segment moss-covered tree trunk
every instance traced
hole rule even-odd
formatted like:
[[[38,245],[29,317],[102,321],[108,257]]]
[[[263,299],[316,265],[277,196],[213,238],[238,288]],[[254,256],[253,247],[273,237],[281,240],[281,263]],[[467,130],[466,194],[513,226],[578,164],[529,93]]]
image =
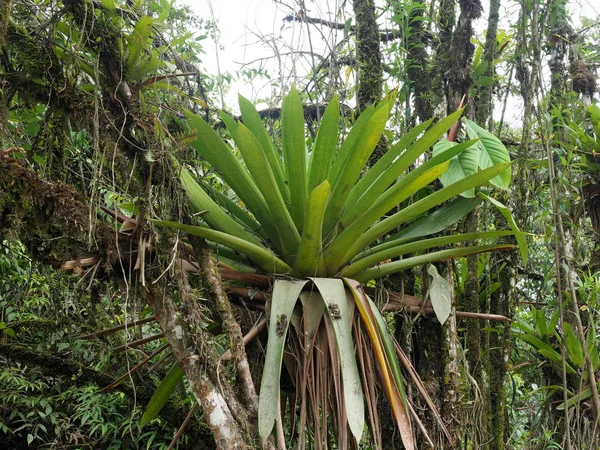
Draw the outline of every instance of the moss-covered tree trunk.
[[[23,241],[36,259],[58,267],[70,259],[76,265],[81,256],[93,254],[105,279],[119,279],[150,304],[171,348],[186,376],[193,394],[203,408],[204,417],[220,449],[242,449],[259,445],[256,438],[256,395],[248,379],[249,370],[239,328],[232,323],[231,310],[217,291],[219,280],[210,279],[207,272],[200,273],[207,292],[232,347],[233,371],[225,370],[219,364],[212,336],[204,330],[199,300],[192,291],[181,268],[176,262],[181,248],[164,236],[159,236],[147,219],[150,215],[182,217],[186,209],[183,191],[165,150],[163,124],[141,100],[141,85],[129,79],[127,58],[130,41],[124,38],[124,26],[134,27],[139,19],[133,15],[114,16],[98,2],[86,0],[65,0],[61,15],[53,14],[49,27],[66,15],[70,20],[69,25],[80,38],[81,59],[90,58],[98,69],[77,77],[77,82],[83,77],[96,83],[91,94],[68,80],[80,67],[69,57],[60,58],[55,51],[54,36],[39,29],[27,30],[29,16],[18,26],[10,22],[4,48],[11,45],[9,56],[14,62],[2,66],[2,79],[13,79],[6,102],[16,95],[28,107],[43,105],[49,113],[48,120],[40,124],[41,150],[65,156],[62,141],[70,130],[66,124],[91,136],[89,144],[83,151],[90,151],[91,179],[88,189],[81,189],[92,198],[87,199],[65,184],[51,182],[50,178],[64,178],[60,172],[47,171],[48,182],[40,180],[20,162],[4,155],[0,157],[0,231],[10,230]],[[127,233],[119,233],[118,226],[99,220],[100,177],[110,178],[114,190],[135,200],[135,229]],[[0,21],[8,16],[3,8]]]
[[[486,67],[485,76],[492,80],[495,76],[495,66],[494,62],[497,55],[497,35],[499,18],[500,0],[490,0],[489,6],[488,23],[486,34],[482,63],[487,65]],[[491,121],[493,108],[492,95],[494,87],[494,83],[484,83],[479,89],[477,102],[475,106],[475,117],[479,124],[483,126]]]
[[[450,53],[451,57],[449,70],[446,77],[446,93],[448,105],[447,113],[455,111],[458,107],[463,96],[468,94],[472,84],[472,60],[474,52],[474,45],[470,42],[474,32],[473,27],[473,21],[477,19],[481,16],[482,8],[480,0],[459,0],[460,10],[460,15],[453,33]]]
[[[356,58],[358,70],[357,112],[361,112],[370,105],[381,100],[383,79],[383,71],[379,29],[373,0],[353,0],[353,7],[356,23]],[[382,138],[369,159],[369,165],[373,165],[387,150],[386,140]]]
[[[376,21],[375,6],[373,0],[353,0],[353,6],[356,22],[356,56],[358,68],[358,80],[357,103],[358,109],[362,111],[371,104],[381,100],[383,73],[381,57],[379,29]]]
[[[409,32],[406,43],[407,57],[407,67],[406,72],[411,85],[411,89],[414,99],[414,106],[416,115],[421,122],[428,120],[433,116],[433,107],[431,95],[432,84],[429,63],[429,57],[427,51],[427,36],[423,18],[426,17],[425,3],[421,0],[414,0],[408,19]]]

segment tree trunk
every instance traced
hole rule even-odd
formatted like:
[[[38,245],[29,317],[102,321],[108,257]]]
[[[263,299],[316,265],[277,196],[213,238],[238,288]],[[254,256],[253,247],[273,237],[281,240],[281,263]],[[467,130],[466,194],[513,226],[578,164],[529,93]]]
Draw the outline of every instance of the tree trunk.
[[[499,12],[501,0],[490,0],[488,20],[488,24],[482,62],[487,65],[485,76],[493,79],[495,76],[495,66],[494,62],[497,55],[497,35],[499,16]],[[491,121],[493,108],[492,96],[494,84],[483,84],[479,89],[477,102],[475,106],[476,111],[475,116],[478,123],[483,126]]]
[[[473,35],[473,21],[481,16],[482,8],[480,0],[459,0],[460,8],[460,15],[455,29],[452,35],[450,69],[446,77],[446,93],[448,104],[447,112],[450,113],[457,110],[463,96],[469,93],[472,83],[472,59],[474,52],[474,45],[470,42]]]
[[[383,77],[383,68],[381,58],[379,26],[377,24],[374,4],[373,0],[353,0],[353,8],[356,20],[356,56],[358,71],[357,110],[359,114],[370,105],[381,100]],[[387,150],[387,145],[383,136],[369,159],[368,165],[372,166]]]

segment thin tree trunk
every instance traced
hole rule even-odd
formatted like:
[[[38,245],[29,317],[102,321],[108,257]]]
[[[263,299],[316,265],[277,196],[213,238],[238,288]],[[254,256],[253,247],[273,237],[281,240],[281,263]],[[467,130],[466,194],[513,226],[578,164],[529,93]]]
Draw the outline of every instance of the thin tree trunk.
[[[446,93],[448,104],[447,113],[455,111],[458,107],[463,96],[468,93],[472,85],[472,60],[474,52],[474,45],[470,42],[474,32],[473,27],[473,21],[477,19],[481,16],[482,8],[480,0],[459,0],[460,8],[460,15],[452,36],[450,68],[446,78]]]
[[[383,72],[381,60],[380,42],[379,29],[377,24],[374,3],[372,0],[353,0],[353,7],[356,20],[356,56],[358,67],[358,82],[357,103],[359,111],[363,111],[371,104],[381,100],[382,90]]]
[[[383,77],[383,70],[380,46],[380,36],[376,18],[374,2],[370,0],[353,0],[353,8],[356,20],[356,57],[358,69],[357,109],[359,113],[372,104],[381,100]],[[372,166],[387,150],[387,144],[383,136],[369,159],[368,165]]]
[[[454,283],[454,274],[452,262],[446,262],[446,278],[450,287],[451,313],[443,326],[444,368],[443,384],[442,389],[443,394],[442,405],[442,417],[453,441],[449,443],[447,448],[460,448],[459,434],[461,421],[458,415],[459,381],[460,371],[459,365],[458,342],[458,336],[456,314],[456,305]]]
[[[485,76],[492,78],[495,76],[495,66],[494,62],[497,50],[496,46],[497,42],[497,35],[499,16],[499,12],[501,0],[490,0],[488,20],[488,25],[484,47],[482,62],[487,65]],[[479,97],[475,106],[476,110],[475,116],[477,121],[483,126],[491,119],[493,108],[492,95],[494,84],[483,84],[479,90]]]

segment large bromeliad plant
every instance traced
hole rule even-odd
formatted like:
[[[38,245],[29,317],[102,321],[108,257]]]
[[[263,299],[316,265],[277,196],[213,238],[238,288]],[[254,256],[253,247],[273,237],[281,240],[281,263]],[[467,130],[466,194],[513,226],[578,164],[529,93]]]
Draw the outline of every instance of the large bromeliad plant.
[[[432,125],[432,121],[418,125],[397,142],[367,171],[366,162],[380,140],[396,97],[395,92],[363,111],[340,145],[340,103],[335,97],[326,108],[314,141],[307,147],[303,110],[299,94],[293,89],[283,100],[281,115],[281,142],[274,143],[252,103],[240,96],[242,123],[221,114],[235,146],[231,146],[199,116],[187,112],[187,120],[194,135],[193,146],[236,197],[215,193],[183,168],[180,179],[201,222],[196,226],[164,221],[158,223],[201,237],[220,250],[227,263],[243,271],[261,271],[273,279],[267,350],[259,397],[259,435],[265,440],[273,431],[277,416],[281,414],[280,381],[283,360],[296,389],[290,417],[299,447],[323,448],[333,435],[342,449],[349,444],[348,428],[357,443],[361,441],[365,427],[365,403],[368,409],[372,439],[378,441],[373,372],[377,372],[393,413],[405,448],[415,448],[401,372],[392,338],[377,307],[365,293],[361,283],[422,264],[507,247],[497,243],[461,245],[468,241],[494,239],[514,232],[498,231],[428,237],[458,220],[473,202],[474,189],[486,184],[507,187],[511,177],[507,150],[491,135],[467,120],[466,127],[470,140],[458,144],[439,140],[461,116],[461,110]],[[434,191],[429,185],[439,177],[444,187]],[[432,156],[422,157],[437,143]]]

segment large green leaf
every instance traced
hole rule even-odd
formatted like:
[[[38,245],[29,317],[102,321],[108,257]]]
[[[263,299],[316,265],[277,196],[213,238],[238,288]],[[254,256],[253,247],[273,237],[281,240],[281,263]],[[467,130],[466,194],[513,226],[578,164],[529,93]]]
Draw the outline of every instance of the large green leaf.
[[[127,68],[131,71],[135,71],[136,66],[138,65],[143,51],[146,49],[152,30],[153,19],[149,16],[142,16],[137,22],[131,35],[127,39],[128,43]]]
[[[206,182],[201,182],[202,187],[206,190],[217,203],[222,208],[236,220],[246,228],[262,238],[267,239],[269,238],[259,223],[249,214],[247,210],[243,208],[235,201],[227,196],[220,187],[216,187]]]
[[[564,322],[563,325],[565,340],[570,362],[576,367],[581,369],[584,365],[584,354],[582,344],[579,340],[579,338],[571,326],[568,322]]]
[[[331,167],[337,148],[338,139],[340,124],[340,105],[338,96],[336,94],[328,105],[325,111],[319,127],[311,155],[308,179],[308,188],[310,192],[328,178]]]
[[[480,142],[476,146],[479,151],[479,165],[481,169],[485,169],[501,163],[510,162],[510,157],[509,153],[504,145],[496,136],[481,127],[474,122],[465,118],[464,121],[467,133],[471,139],[480,138]],[[508,168],[497,176],[491,179],[490,183],[495,186],[502,188],[506,188],[510,185],[511,175],[511,170],[509,166]]]
[[[376,247],[359,255],[351,264],[343,268],[340,272],[340,276],[351,277],[355,276],[360,272],[381,262],[387,260],[405,255],[460,242],[473,241],[480,239],[488,239],[511,235],[514,234],[510,231],[493,231],[489,232],[479,232],[463,234],[457,234],[427,239],[423,239],[408,243],[397,243],[394,241]]]
[[[143,427],[152,421],[157,416],[169,399],[176,388],[183,379],[184,373],[177,362],[171,368],[164,379],[156,389],[149,402],[141,418],[140,427]]]
[[[532,334],[526,332],[514,333],[517,337],[533,346],[539,353],[557,365],[558,369],[562,366],[562,358],[560,354],[549,344],[543,341],[536,336]],[[566,363],[566,370],[569,375],[577,376],[577,372],[570,364]]]
[[[510,163],[504,163],[479,172],[431,194],[376,224],[365,232],[361,234],[353,235],[350,241],[354,240],[342,261],[347,261],[365,249],[379,238],[395,228],[417,217],[425,212],[471,188],[483,185],[491,178],[507,168]],[[349,232],[347,228],[343,233]]]
[[[438,233],[455,224],[481,203],[481,199],[471,198],[459,197],[431,213],[416,220],[408,226],[404,228],[399,232],[390,237],[390,242],[394,240],[409,240]]]
[[[361,383],[355,355],[351,328],[353,319],[342,280],[333,278],[311,278],[319,291],[327,307],[326,309],[333,327],[336,339],[343,384],[343,392],[347,418],[350,429],[359,444],[364,428],[364,401]]]
[[[386,211],[378,213],[378,209],[381,204],[389,204],[388,199],[394,197],[396,192],[400,190],[405,190],[404,185],[412,182],[413,179],[421,176],[421,174],[428,173],[434,166],[442,165],[453,156],[458,155],[468,149],[473,141],[468,141],[457,146],[449,152],[439,156],[429,159],[405,176],[399,181],[397,181],[406,168],[403,165],[404,155],[395,162],[379,176],[363,194],[360,198],[352,203],[348,201],[343,215],[341,219],[342,226],[346,227],[355,219],[362,216],[362,218],[371,217],[370,224],[374,223],[377,219],[399,203],[395,203]],[[434,169],[439,171],[438,177],[444,174],[447,169],[442,170]],[[367,210],[369,211],[366,216],[364,215]]]
[[[258,245],[262,245],[258,238],[233,219],[231,216],[221,209],[195,180],[193,176],[186,170],[182,168],[180,176],[181,181],[191,205],[195,212],[199,213],[202,212],[202,219],[212,228],[248,241]]]
[[[203,227],[183,224],[176,222],[152,220],[154,223],[185,232],[217,243],[242,253],[255,262],[266,271],[270,273],[288,273],[293,272],[291,267],[271,252],[268,248],[254,244],[222,232]]]
[[[196,134],[191,146],[215,169],[226,184],[234,191],[265,229],[274,246],[280,251],[281,245],[277,229],[271,218],[270,210],[258,188],[244,167],[234,154],[232,150],[210,126],[200,117],[188,111],[184,111],[190,127]]]
[[[278,186],[280,192],[286,202],[290,200],[289,188],[286,183],[281,158],[277,152],[260,116],[252,103],[240,94],[238,95],[239,105],[244,125],[250,129],[260,143],[268,161]]]
[[[359,281],[364,282],[404,270],[429,263],[486,252],[510,249],[515,247],[510,245],[482,245],[438,251],[416,256],[376,266],[362,271],[356,274],[355,278]]]
[[[567,402],[567,407],[572,407],[576,405],[580,402],[589,398],[592,396],[592,392],[591,385],[578,393],[572,396]],[[556,410],[564,410],[565,406],[563,402],[562,404],[557,405]],[[597,389],[600,390],[600,381],[597,384]]]
[[[449,169],[439,178],[444,186],[448,186],[477,172],[479,161],[479,151],[473,146],[460,154],[452,158]],[[433,155],[439,155],[460,144],[446,140],[444,140],[437,143],[433,148]],[[459,194],[464,197],[470,198],[474,197],[474,188],[471,188],[466,191]]]
[[[325,272],[322,249],[322,230],[325,207],[331,191],[330,184],[326,180],[310,192],[308,203],[306,221],[294,267],[299,274],[303,276],[325,276]]]
[[[299,232],[302,232],[304,225],[304,218],[308,196],[305,135],[304,130],[304,117],[302,104],[298,93],[293,86],[289,93],[283,100],[281,112],[281,126],[285,172],[286,179],[290,190],[290,204],[291,215]]]
[[[271,220],[275,225],[281,240],[281,245],[284,255],[293,255],[297,252],[300,241],[300,235],[285,204],[274,175],[272,171],[265,153],[261,145],[253,133],[244,125],[241,124],[237,128],[236,140],[241,154],[250,173],[259,189],[267,204],[271,214]]]
[[[380,140],[396,97],[395,94],[385,98],[370,116],[353,142],[351,147],[342,147],[334,165],[334,169],[339,168],[337,177],[332,178],[332,193],[327,206],[324,227],[324,233],[328,233],[337,223],[351,189],[357,181],[369,158]],[[341,152],[346,149],[346,154]]]
[[[410,196],[436,179],[443,171],[447,169],[448,162],[433,167],[428,171],[417,176],[408,176],[392,188],[374,204],[367,210],[354,222],[347,227],[330,245],[325,255],[326,267],[332,271],[340,267],[355,255],[348,256],[347,251],[358,236],[366,230],[372,223],[374,217],[380,217]],[[381,215],[374,215],[381,211]]]
[[[471,144],[467,142],[435,157],[420,166],[389,189],[377,199],[372,199],[370,207],[364,211],[362,215],[344,229],[328,248],[325,255],[326,267],[330,270],[337,270],[359,253],[368,247],[375,239],[404,222],[397,223],[369,242],[362,243],[370,237],[372,232],[381,228],[382,224],[389,223],[390,219],[398,218],[400,214],[414,210],[416,205],[422,205],[429,204],[430,206],[419,211],[413,216],[406,215],[408,221],[451,197],[457,196],[460,192],[455,191],[468,179],[473,183],[476,178],[469,178],[428,196],[369,229],[371,225],[396,206],[432,181],[447,169],[451,157],[465,150]],[[475,186],[484,182],[485,180],[468,186]],[[446,191],[449,187],[453,192]],[[363,247],[358,247],[360,242]],[[437,200],[440,196],[443,200]],[[440,194],[445,191],[444,195]]]
[[[374,166],[370,168],[352,189],[347,200],[347,205],[354,205],[371,187],[376,180],[384,173],[395,176],[384,189],[394,182],[397,177],[421,154],[425,152],[428,148],[423,140],[427,136],[431,135],[430,130],[420,139],[406,151],[403,151],[431,124],[433,118],[411,129],[395,144],[381,156]],[[397,175],[387,169],[393,164],[398,166]],[[348,219],[345,211],[343,218]],[[405,166],[403,160],[407,162]]]
[[[260,390],[258,414],[258,428],[260,437],[264,442],[271,433],[275,420],[276,414],[279,414],[280,376],[284,346],[293,311],[300,294],[308,280],[285,280],[277,279],[274,284],[270,312],[269,331],[265,361]]]

